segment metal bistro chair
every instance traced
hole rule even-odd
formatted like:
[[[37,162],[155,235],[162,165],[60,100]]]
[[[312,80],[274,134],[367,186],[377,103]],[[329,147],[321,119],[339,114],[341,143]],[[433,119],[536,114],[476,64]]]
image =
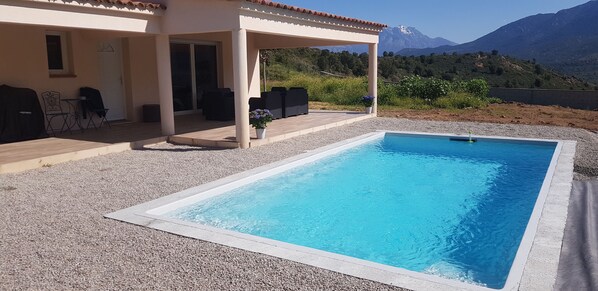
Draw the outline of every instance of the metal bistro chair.
[[[86,109],[90,114],[88,117],[89,119],[87,126],[88,129],[92,124],[95,129],[101,128],[103,124],[107,124],[109,128],[111,126],[106,117],[109,109],[104,107],[102,97],[100,91],[96,89],[88,87],[81,87],[80,90],[80,95],[85,98],[85,102],[83,103]],[[93,116],[94,114],[98,116],[100,120],[99,127],[93,120]]]
[[[69,113],[62,110],[60,93],[55,91],[46,91],[41,94],[44,103],[45,111],[45,116],[47,123],[46,131],[51,130],[52,134],[56,135],[55,130],[52,125],[52,120],[57,117],[59,117],[59,120],[62,120],[62,125],[60,129],[60,133],[64,132],[65,127],[71,133],[70,128],[68,125],[68,121]]]

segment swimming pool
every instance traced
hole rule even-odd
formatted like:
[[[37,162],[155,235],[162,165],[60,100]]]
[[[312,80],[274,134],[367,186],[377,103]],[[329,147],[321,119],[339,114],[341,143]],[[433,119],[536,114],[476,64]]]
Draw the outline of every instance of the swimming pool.
[[[477,142],[452,141],[449,136],[435,136],[416,134],[376,133],[338,147],[333,147],[277,167],[256,170],[242,178],[234,177],[204,191],[178,195],[187,197],[146,211],[146,215],[160,217],[165,221],[176,221],[184,225],[201,225],[210,229],[225,229],[224,234],[238,236],[242,233],[259,242],[281,242],[300,246],[325,256],[336,254],[398,268],[495,288],[504,287],[516,257],[521,252],[520,243],[546,180],[546,175],[554,165],[559,147],[557,141],[517,141],[506,139],[477,138]]]

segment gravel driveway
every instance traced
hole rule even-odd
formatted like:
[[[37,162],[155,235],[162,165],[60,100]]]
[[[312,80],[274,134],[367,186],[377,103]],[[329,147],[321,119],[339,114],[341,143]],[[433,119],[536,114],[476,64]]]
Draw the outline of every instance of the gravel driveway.
[[[476,135],[495,135],[519,137],[578,140],[575,169],[577,180],[598,179],[598,135],[587,130],[559,127],[477,123],[422,121],[385,118],[374,118],[365,121],[247,150],[221,150],[163,144],[145,149],[107,155],[14,174],[0,174],[0,289],[203,289],[207,290],[224,289],[284,289],[401,290],[393,287],[289,261],[161,232],[102,218],[105,214],[288,157],[322,146],[379,129],[408,131],[464,133],[470,130]]]

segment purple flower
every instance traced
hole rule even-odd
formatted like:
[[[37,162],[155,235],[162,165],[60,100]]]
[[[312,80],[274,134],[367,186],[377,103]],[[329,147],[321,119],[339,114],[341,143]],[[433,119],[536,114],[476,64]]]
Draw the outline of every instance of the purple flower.
[[[266,128],[267,124],[268,123],[272,121],[273,117],[269,110],[265,109],[258,109],[251,111],[249,114],[250,119],[249,120],[250,124],[255,128]]]

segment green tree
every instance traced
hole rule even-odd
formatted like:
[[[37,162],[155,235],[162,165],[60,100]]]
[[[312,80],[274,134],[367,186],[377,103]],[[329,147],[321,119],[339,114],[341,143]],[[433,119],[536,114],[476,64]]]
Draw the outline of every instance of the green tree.
[[[534,70],[535,74],[540,75],[544,73],[544,70],[541,65],[536,64],[534,67]]]
[[[534,86],[540,88],[538,87],[542,87],[543,83],[541,79],[537,78],[536,78],[533,85]]]
[[[496,71],[496,75],[501,76],[504,72],[504,68],[500,66],[498,67],[497,67]]]
[[[497,68],[494,64],[490,64],[492,65],[489,65],[489,73],[491,74],[495,74],[497,70]]]

